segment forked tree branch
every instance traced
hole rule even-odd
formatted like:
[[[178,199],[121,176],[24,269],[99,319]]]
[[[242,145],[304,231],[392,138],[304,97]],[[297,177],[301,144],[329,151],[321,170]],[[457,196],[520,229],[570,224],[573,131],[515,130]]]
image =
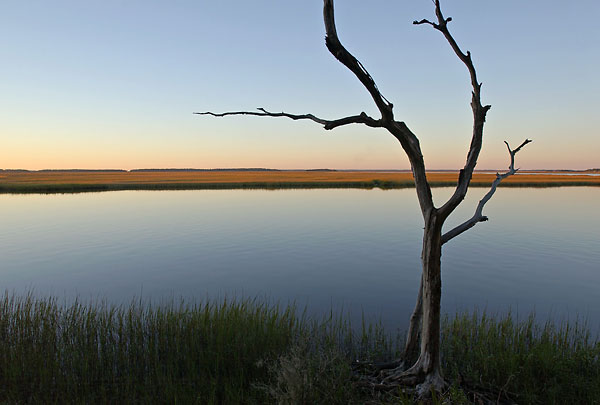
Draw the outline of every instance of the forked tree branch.
[[[323,125],[326,130],[330,130],[340,126],[357,123],[358,124],[364,124],[370,127],[383,127],[381,120],[375,120],[363,112],[358,115],[346,117],[334,120],[327,120],[317,117],[312,114],[292,114],[284,112],[270,112],[262,108],[257,108],[258,111],[237,111],[220,113],[208,112],[194,112],[194,114],[203,115],[210,115],[215,117],[219,117],[239,115],[266,116],[269,117],[286,117],[295,120],[310,120]]]
[[[464,167],[460,172],[457,186],[454,193],[450,198],[439,210],[441,217],[446,218],[458,206],[465,196],[482,147],[483,129],[487,112],[491,107],[490,105],[483,106],[481,103],[481,83],[478,82],[475,68],[469,51],[463,52],[450,32],[448,28],[448,23],[452,21],[451,17],[445,18],[442,12],[440,4],[440,0],[434,0],[435,12],[437,19],[437,24],[426,19],[412,22],[416,25],[428,24],[442,33],[459,59],[465,64],[469,73],[472,87],[472,98],[471,105],[474,120],[472,138],[466,162]]]
[[[417,25],[424,24],[428,24],[442,33],[455,53],[468,69],[470,76],[474,94],[474,96],[479,97],[479,92],[481,85],[477,80],[477,76],[471,57],[470,51],[463,52],[449,31],[447,25],[452,21],[452,17],[445,18],[442,12],[439,0],[434,0],[435,8],[435,13],[439,23],[434,23],[426,19],[423,19],[419,21],[413,21],[413,24]]]
[[[526,139],[520,146],[513,150],[509,146],[508,142],[504,141],[508,149],[510,160],[509,170],[503,174],[496,173],[496,178],[493,182],[489,191],[479,202],[474,214],[471,218],[442,235],[442,244],[443,244],[466,231],[476,225],[477,223],[487,221],[488,217],[483,215],[482,211],[485,205],[492,197],[501,181],[510,176],[515,174],[519,169],[515,169],[514,165],[515,155],[526,145],[533,141]]]

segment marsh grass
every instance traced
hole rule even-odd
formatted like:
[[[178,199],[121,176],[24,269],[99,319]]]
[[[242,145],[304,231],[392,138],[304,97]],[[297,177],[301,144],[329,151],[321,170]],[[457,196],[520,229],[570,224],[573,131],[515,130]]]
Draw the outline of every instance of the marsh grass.
[[[378,324],[363,323],[353,328],[343,315],[331,312],[321,319],[311,319],[292,305],[279,307],[260,300],[224,300],[217,302],[190,303],[183,301],[154,305],[135,302],[121,307],[102,302],[59,304],[55,298],[36,298],[31,293],[19,296],[6,293],[0,302],[0,403],[199,403],[203,404],[272,403],[364,403],[375,400],[403,404],[412,402],[411,396],[400,392],[383,397],[358,388],[353,382],[352,361],[385,361],[396,358],[403,343],[398,334],[390,335]],[[434,403],[466,403],[467,397],[461,386],[507,395],[520,403],[597,403],[600,396],[600,343],[591,337],[584,323],[538,324],[533,316],[520,322],[509,314],[503,317],[459,314],[443,323],[443,354],[444,370],[452,386],[443,396],[435,398]]]
[[[0,306],[0,401],[23,403],[54,403],[75,402],[100,403],[120,401],[150,403],[245,403],[258,401],[265,395],[249,386],[252,379],[266,379],[267,371],[260,363],[279,356],[287,347],[303,322],[296,316],[294,307],[279,309],[253,300],[198,304],[174,303],[160,306],[144,305],[134,302],[130,306],[118,307],[103,303],[59,305],[54,298],[37,299],[30,295],[22,297],[6,294]]]
[[[254,171],[250,170],[202,171],[186,170],[164,171],[82,171],[78,170],[38,171],[0,171],[0,193],[68,193],[125,190],[180,190],[203,189],[291,189],[314,188],[356,188],[367,189],[371,188],[392,189],[415,187],[412,174],[408,172],[355,172],[321,171]],[[500,186],[515,187],[595,186],[600,186],[600,178],[592,176],[554,173],[532,175],[524,174],[511,177],[502,182]],[[428,172],[428,179],[432,187],[441,187],[456,186],[458,172]],[[489,187],[496,175],[488,173],[474,173],[471,187]]]
[[[513,397],[518,403],[533,404],[600,404],[600,339],[592,337],[585,321],[576,320],[557,323],[550,320],[540,325],[533,314],[520,321],[511,313],[499,317],[475,312],[471,314],[458,314],[452,319],[446,318],[443,323],[442,341],[443,365],[447,377],[461,384],[469,384]]]

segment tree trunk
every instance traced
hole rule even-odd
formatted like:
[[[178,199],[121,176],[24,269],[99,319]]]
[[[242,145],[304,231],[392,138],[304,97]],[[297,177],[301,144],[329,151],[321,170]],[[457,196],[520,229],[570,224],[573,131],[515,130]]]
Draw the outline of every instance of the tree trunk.
[[[404,374],[414,376],[419,384],[420,394],[426,394],[433,389],[437,391],[441,390],[445,384],[441,374],[440,347],[440,321],[441,299],[441,250],[442,246],[441,233],[443,221],[434,210],[426,215],[423,240],[422,263],[423,270],[422,281],[422,314],[420,348],[419,357],[414,365]],[[417,310],[419,305],[417,301]]]
[[[406,337],[406,341],[404,351],[402,357],[402,362],[406,365],[411,365],[415,363],[418,358],[420,351],[420,343],[419,338],[420,338],[423,313],[422,309],[423,287],[423,276],[422,274],[418,291],[418,295],[414,310],[411,316],[409,326]]]

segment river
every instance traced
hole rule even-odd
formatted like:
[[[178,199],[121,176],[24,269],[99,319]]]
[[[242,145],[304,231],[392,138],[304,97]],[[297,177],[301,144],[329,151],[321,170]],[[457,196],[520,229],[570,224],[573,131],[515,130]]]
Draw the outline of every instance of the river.
[[[405,328],[415,300],[420,274],[419,259],[423,224],[414,190],[306,189],[269,191],[265,190],[123,191],[115,192],[70,194],[0,195],[0,271],[3,289],[20,294],[30,290],[37,296],[53,295],[68,301],[75,297],[119,303],[140,300],[156,302],[183,297],[189,299],[236,297],[255,297],[281,303],[295,302],[312,314],[325,314],[331,310],[348,312],[352,320],[380,319],[388,329]],[[500,188],[483,212],[491,219],[444,245],[442,264],[443,281],[442,310],[448,313],[477,308],[526,316],[534,309],[539,319],[587,318],[592,330],[600,330],[600,187],[565,187],[561,188]],[[449,227],[471,216],[476,204],[486,190],[473,187],[457,212],[449,220]],[[433,189],[437,206],[451,194],[451,188]]]

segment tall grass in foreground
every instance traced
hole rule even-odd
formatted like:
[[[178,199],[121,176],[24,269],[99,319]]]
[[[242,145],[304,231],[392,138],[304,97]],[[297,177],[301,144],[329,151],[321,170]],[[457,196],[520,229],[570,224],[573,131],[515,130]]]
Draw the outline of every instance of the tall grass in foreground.
[[[278,356],[289,344],[301,325],[291,306],[282,310],[254,301],[244,301],[198,304],[174,303],[164,306],[143,305],[134,303],[126,307],[116,307],[101,303],[84,305],[77,302],[67,306],[59,306],[55,298],[37,299],[29,295],[22,297],[6,294],[0,305],[0,400],[37,403],[64,402],[106,403],[118,401],[152,403],[238,403],[258,399],[249,387],[252,379],[265,379],[267,370],[258,363]]]
[[[55,298],[38,299],[31,295],[17,296],[6,293],[0,301],[0,403],[199,403],[203,404],[272,403],[363,403],[380,398],[353,385],[351,364],[353,360],[383,361],[395,358],[401,343],[397,336],[388,336],[380,326],[363,324],[362,331],[355,332],[345,318],[331,314],[318,321],[307,319],[292,306],[276,307],[257,300],[245,300],[197,303],[176,302],[158,306],[134,302],[128,306],[114,306],[102,303],[60,305]],[[518,323],[510,316],[499,318],[485,316],[458,315],[443,325],[443,358],[446,375],[454,384],[445,399],[465,400],[458,386],[478,386],[494,392],[508,392],[520,403],[598,403],[600,399],[600,343],[592,339],[583,325],[537,326],[533,317]],[[385,397],[394,403],[410,403],[410,396]]]
[[[457,314],[453,320],[445,319],[442,334],[443,366],[447,377],[455,381],[465,381],[483,388],[506,392],[520,403],[557,404],[600,404],[600,341],[596,335],[593,339],[585,322],[578,321],[557,323],[550,321],[540,325],[533,314],[520,321],[515,320],[512,313],[499,317],[475,313],[471,314]]]
[[[351,379],[348,358],[374,352],[381,358],[392,356],[382,350],[390,350],[383,336],[373,330],[370,335],[356,338],[349,331],[350,325],[333,314],[319,322],[308,320],[292,306],[281,308],[256,300],[227,300],[220,302],[191,303],[179,302],[156,306],[133,302],[128,306],[115,306],[100,302],[84,304],[78,302],[61,306],[55,298],[36,298],[30,294],[22,296],[6,293],[0,303],[0,403],[105,403],[109,402],[142,403],[195,403],[208,404],[265,403],[273,400],[268,384],[273,377],[273,365],[287,353],[298,353],[297,348],[302,347],[306,355],[336,351],[335,367],[346,371],[338,376],[347,386]]]

